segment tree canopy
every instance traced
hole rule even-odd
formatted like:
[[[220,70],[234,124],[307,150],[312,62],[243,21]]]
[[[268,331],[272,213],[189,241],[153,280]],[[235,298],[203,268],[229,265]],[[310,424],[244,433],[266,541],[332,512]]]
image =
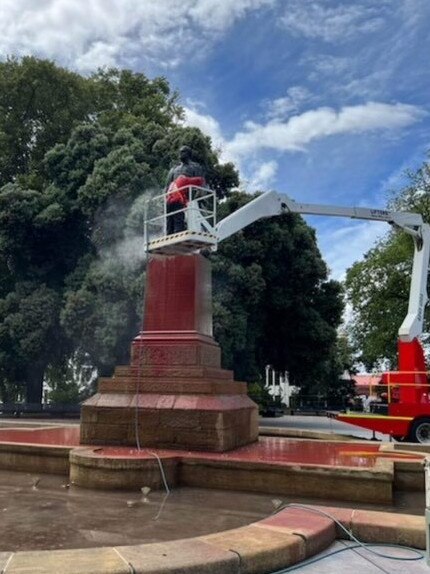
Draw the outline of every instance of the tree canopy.
[[[353,310],[349,331],[360,359],[368,369],[378,368],[384,360],[388,360],[393,369],[396,365],[396,351],[397,333],[407,313],[414,248],[412,238],[405,233],[392,230],[365,254],[363,260],[356,263],[348,270],[346,280],[346,291]],[[409,173],[409,185],[394,194],[388,204],[388,208],[394,210],[404,210],[422,213],[424,221],[430,221],[430,165],[427,160],[415,173]]]
[[[222,200],[219,208],[224,216],[252,198],[248,195],[230,192],[238,183],[238,174],[232,163],[222,164],[209,139],[198,129],[181,125],[182,111],[175,93],[164,78],[148,79],[144,74],[115,69],[100,71],[85,78],[43,60],[27,58],[0,62],[0,397],[4,400],[24,393],[28,401],[40,401],[44,376],[54,383],[56,396],[76,396],[66,388],[79,361],[97,369],[100,374],[111,374],[114,365],[128,361],[129,347],[141,320],[145,266],[142,254],[142,199],[163,187],[168,170],[177,159],[178,148],[186,143],[194,150],[194,159],[205,167],[208,182]],[[342,307],[339,284],[327,280],[327,269],[317,249],[313,230],[298,216],[288,215],[255,224],[224,243],[213,258],[215,285],[215,332],[222,347],[224,365],[235,369],[237,377],[250,382],[257,381],[266,362],[290,371],[295,383],[309,387],[333,375],[336,351],[336,331]]]

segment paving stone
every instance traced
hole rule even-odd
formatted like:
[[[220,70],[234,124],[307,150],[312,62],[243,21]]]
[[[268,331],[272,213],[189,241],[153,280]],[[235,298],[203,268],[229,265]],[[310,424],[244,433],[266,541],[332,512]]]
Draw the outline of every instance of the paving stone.
[[[305,558],[305,542],[301,537],[291,534],[252,525],[246,527],[206,536],[199,539],[220,548],[237,552],[241,559],[240,574],[267,574],[296,563]]]
[[[378,557],[362,549],[354,550],[346,550],[332,556],[323,557],[333,552],[343,549],[352,544],[345,541],[340,541],[332,545],[324,552],[315,558],[324,558],[312,564],[306,565],[301,565],[296,574],[343,574],[351,572],[354,574],[377,574],[381,572],[386,572],[392,574],[428,574],[429,570],[424,559],[416,561],[411,561],[391,560]],[[390,548],[384,549],[380,548],[382,552],[399,557],[406,556],[406,552]]]
[[[3,573],[6,566],[10,560],[10,559],[13,554],[12,552],[0,552],[0,572],[2,572]]]
[[[297,534],[305,540],[306,546],[306,556],[309,557],[323,550],[335,540],[336,536],[335,522],[331,519],[316,513],[311,510],[290,507],[283,510],[259,522],[258,525],[273,528],[279,528],[284,529],[293,534]]]
[[[341,523],[347,530],[351,530],[352,522],[352,517],[354,510],[350,508],[336,507],[328,506],[312,505],[312,507],[328,514]],[[349,537],[345,531],[336,523],[336,537],[341,539],[345,539],[349,540]]]
[[[191,539],[174,542],[122,547],[117,548],[119,552],[132,566],[137,574],[177,574],[181,573],[192,574],[243,574],[239,569],[239,559],[236,554],[210,544],[205,543],[197,539]]]
[[[14,554],[7,567],[6,574],[130,574],[130,568],[113,548],[94,548],[96,549],[74,550],[46,551],[21,552]]]
[[[425,518],[421,516],[404,515],[385,513],[375,511],[359,510],[355,510],[352,516],[352,532],[359,540],[367,542],[383,542],[411,546],[421,549],[425,549],[426,545],[425,528]]]

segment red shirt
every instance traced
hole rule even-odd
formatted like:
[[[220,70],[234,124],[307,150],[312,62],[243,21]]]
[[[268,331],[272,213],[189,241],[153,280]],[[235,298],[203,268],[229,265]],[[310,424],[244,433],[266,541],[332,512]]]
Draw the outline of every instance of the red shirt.
[[[169,204],[174,203],[179,203],[183,205],[187,205],[189,198],[189,188],[186,186],[201,186],[201,187],[205,185],[205,179],[202,177],[190,177],[182,175],[172,182],[169,187],[167,194],[166,202]]]

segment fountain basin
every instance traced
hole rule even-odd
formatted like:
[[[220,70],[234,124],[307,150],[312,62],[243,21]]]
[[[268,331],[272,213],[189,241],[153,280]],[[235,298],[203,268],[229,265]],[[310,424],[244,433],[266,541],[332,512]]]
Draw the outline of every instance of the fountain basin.
[[[362,443],[294,440],[282,437],[264,437],[257,443],[224,453],[213,453],[178,450],[155,450],[120,447],[79,446],[79,427],[71,426],[0,429],[0,468],[26,470],[34,475],[49,472],[56,473],[64,483],[75,482],[67,493],[87,493],[101,509],[103,505],[96,496],[140,497],[140,487],[163,488],[159,458],[170,487],[175,487],[174,496],[187,492],[199,493],[195,486],[216,489],[197,497],[223,496],[217,488],[236,497],[256,497],[267,502],[276,494],[295,500],[301,496],[314,497],[305,501],[315,505],[316,500],[356,500],[361,509],[366,501],[373,506],[391,504],[396,486],[423,492],[421,457],[419,453],[396,452],[391,445]],[[268,573],[300,561],[327,547],[340,534],[331,519],[312,516],[308,510],[299,511],[286,508],[276,515],[252,523],[252,511],[246,517],[247,526],[224,525],[228,530],[221,532],[223,524],[194,538],[152,542],[145,537],[143,545],[124,526],[123,533],[128,545],[121,546],[121,538],[111,542],[105,533],[94,534],[95,529],[85,528],[88,545],[104,547],[72,549],[44,551],[37,550],[9,552],[5,546],[0,555],[0,567],[9,574],[20,574],[25,571],[37,571],[44,574],[57,574],[59,563],[63,574],[125,574],[133,571],[150,574],[167,574],[180,570],[186,573],[243,572]],[[366,541],[402,542],[420,548],[425,546],[424,517],[330,507],[329,512]],[[191,532],[177,523],[176,528],[178,536],[191,536]],[[123,504],[121,512],[133,513],[140,508]],[[117,490],[105,492],[80,489],[75,486]],[[152,494],[154,500],[162,501],[165,496],[161,490]],[[80,514],[70,496],[69,503],[74,515]],[[222,521],[223,512],[217,503],[216,513]],[[133,494],[119,491],[124,489],[133,489]],[[83,515],[92,516],[87,507]],[[110,519],[115,523],[118,513]],[[51,512],[45,508],[39,514]]]
[[[396,475],[396,465],[403,476],[403,482],[411,488],[411,481],[404,478],[412,476],[416,482],[415,489],[419,489],[423,478],[420,455],[381,451],[380,445],[364,443],[321,442],[277,437],[263,437],[256,443],[224,453],[120,447],[79,446],[79,426],[70,426],[0,429],[0,468],[34,472],[48,472],[66,475],[77,485],[88,488],[125,489],[140,488],[144,483],[153,489],[164,488],[159,463],[160,458],[168,483],[172,486],[202,487],[286,495],[318,497],[327,500],[367,501],[373,503],[388,503],[392,501],[395,482],[402,483]]]

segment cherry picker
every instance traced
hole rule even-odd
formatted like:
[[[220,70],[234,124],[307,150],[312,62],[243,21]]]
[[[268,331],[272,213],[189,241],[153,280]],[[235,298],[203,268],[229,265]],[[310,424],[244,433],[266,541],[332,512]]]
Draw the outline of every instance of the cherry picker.
[[[283,194],[272,191],[262,194],[220,221],[216,222],[216,200],[214,192],[208,189],[190,187],[188,204],[186,208],[187,230],[173,235],[166,235],[166,213],[146,219],[145,228],[145,247],[148,252],[166,254],[180,254],[197,252],[203,249],[216,250],[218,243],[258,220],[287,213],[341,217],[364,220],[385,222],[397,230],[406,232],[414,241],[414,252],[408,311],[398,333],[398,370],[382,373],[380,384],[387,388],[387,402],[379,405],[378,412],[368,413],[344,413],[337,415],[337,419],[364,428],[390,435],[396,439],[423,443],[430,442],[430,407],[429,386],[423,349],[419,339],[423,329],[425,307],[427,302],[427,280],[430,250],[430,227],[418,213],[358,207],[347,207],[300,203]],[[165,206],[165,196],[159,196],[155,199]],[[157,231],[154,236],[154,226]]]

